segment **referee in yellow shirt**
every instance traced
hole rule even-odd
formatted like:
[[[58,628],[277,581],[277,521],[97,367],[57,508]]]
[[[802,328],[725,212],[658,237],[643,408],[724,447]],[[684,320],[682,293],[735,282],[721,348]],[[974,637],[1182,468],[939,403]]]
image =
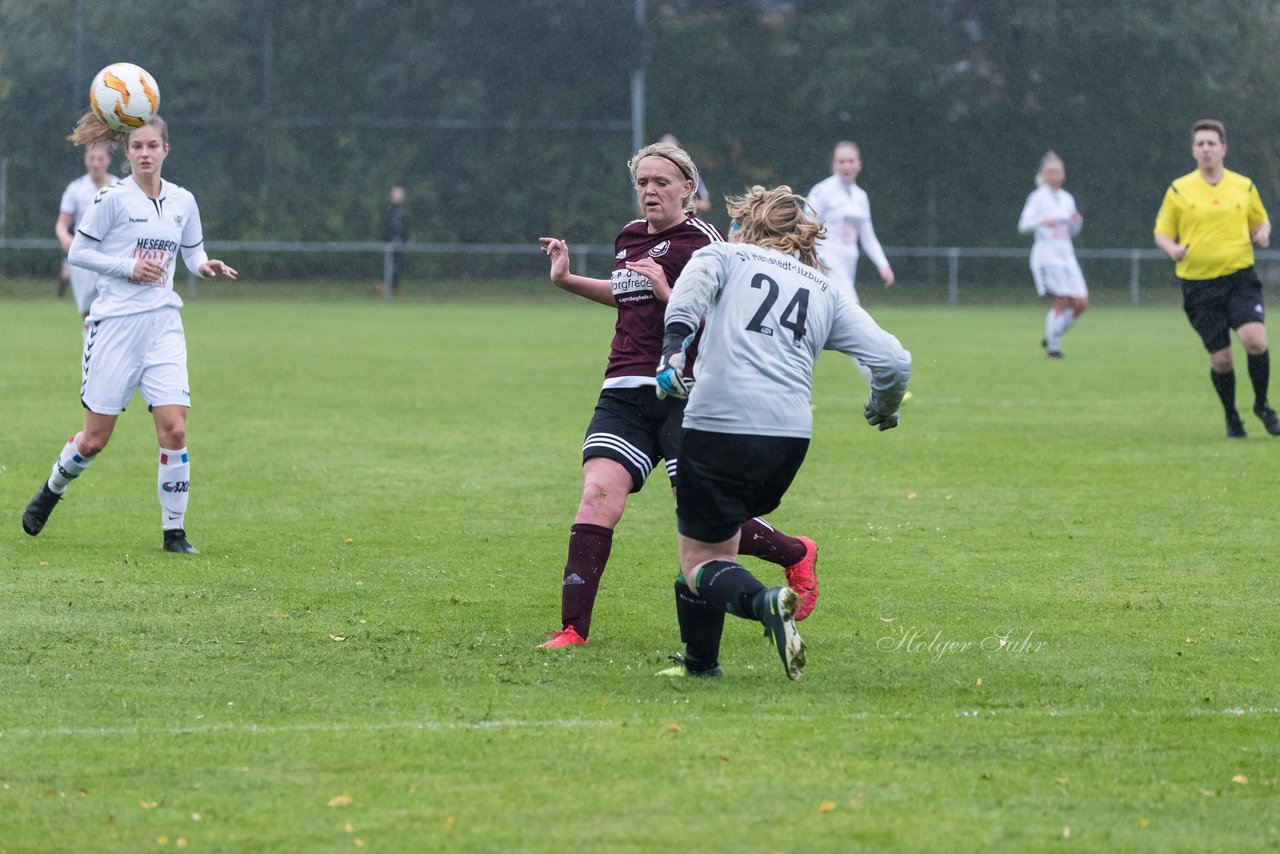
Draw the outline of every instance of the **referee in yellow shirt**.
[[[1227,147],[1225,129],[1219,120],[1197,120],[1192,129],[1192,153],[1198,169],[1173,181],[1166,193],[1155,222],[1154,237],[1157,246],[1176,262],[1176,274],[1182,286],[1184,311],[1209,353],[1212,383],[1225,410],[1227,437],[1244,439],[1247,434],[1235,406],[1235,378],[1229,332],[1233,328],[1247,353],[1248,370],[1255,397],[1253,410],[1271,435],[1280,435],[1280,418],[1268,403],[1269,357],[1264,318],[1261,283],[1254,269],[1253,243],[1264,248],[1269,245],[1271,226],[1257,189],[1250,179],[1223,167]]]

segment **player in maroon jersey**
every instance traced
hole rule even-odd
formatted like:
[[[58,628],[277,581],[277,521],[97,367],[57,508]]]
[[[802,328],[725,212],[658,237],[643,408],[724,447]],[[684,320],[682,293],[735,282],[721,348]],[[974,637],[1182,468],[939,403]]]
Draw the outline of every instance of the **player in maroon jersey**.
[[[568,245],[560,238],[541,237],[542,248],[550,260],[550,279],[564,290],[617,309],[617,319],[603,386],[583,444],[583,494],[571,529],[562,585],[562,628],[540,647],[557,648],[587,644],[593,606],[611,547],[613,532],[624,511],[628,494],[639,491],[653,468],[663,459],[674,488],[681,436],[684,400],[656,396],[655,368],[662,355],[665,306],[673,284],[695,250],[724,238],[694,214],[697,170],[688,154],[676,146],[659,143],[642,148],[628,163],[643,218],[627,224],[615,240],[615,265],[609,279],[592,279],[570,273]],[[801,596],[800,614],[807,616],[817,596],[815,569],[817,548],[812,540],[787,536],[757,518],[742,527],[741,552],[783,566],[790,586]]]

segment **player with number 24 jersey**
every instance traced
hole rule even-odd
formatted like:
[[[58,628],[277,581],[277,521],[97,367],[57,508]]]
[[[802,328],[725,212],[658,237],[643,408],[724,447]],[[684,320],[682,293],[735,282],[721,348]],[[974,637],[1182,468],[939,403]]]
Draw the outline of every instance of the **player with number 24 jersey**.
[[[700,352],[694,368],[696,382],[685,410],[684,426],[710,432],[809,438],[812,430],[811,383],[814,362],[822,348],[842,351],[870,369],[872,402],[892,413],[905,390],[911,357],[894,336],[881,329],[846,288],[838,287],[821,272],[780,251],[749,244],[718,243],[697,251],[679,278],[666,311],[667,324],[682,323],[696,329],[702,316],[706,316]]]

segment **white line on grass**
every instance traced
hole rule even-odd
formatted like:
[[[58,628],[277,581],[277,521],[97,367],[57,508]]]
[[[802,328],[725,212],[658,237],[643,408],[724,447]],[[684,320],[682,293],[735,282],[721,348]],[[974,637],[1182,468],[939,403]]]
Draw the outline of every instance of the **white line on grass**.
[[[0,737],[40,738],[61,737],[252,734],[373,732],[397,730],[448,731],[552,728],[556,729],[615,728],[635,723],[634,721],[569,719],[531,720],[504,719],[500,720],[465,722],[435,721],[364,722],[307,722],[292,724],[218,724],[171,727],[59,727],[46,729],[28,728],[0,729]],[[1191,716],[1224,716],[1235,717],[1280,715],[1280,708],[1251,706],[1211,710],[1192,708],[1185,713]],[[1009,709],[975,709],[951,712],[950,718],[966,718],[1015,717],[1026,714],[1027,710]],[[907,713],[878,714],[852,713],[841,717],[855,720],[924,719],[932,716]],[[1081,712],[1050,710],[1031,714],[1055,718],[1077,717],[1104,713],[1091,710]],[[1148,710],[1137,714],[1145,717],[1175,715],[1179,712],[1166,710]],[[756,719],[812,720],[811,716],[752,716]],[[680,716],[683,720],[699,720],[701,716]]]
[[[293,724],[219,724],[171,727],[60,727],[47,729],[15,728],[0,730],[0,737],[73,737],[238,734],[319,733],[370,732],[392,730],[446,731],[537,728],[600,728],[622,726],[622,721],[558,720],[540,721],[502,720],[470,722],[426,721],[374,722],[308,722]]]

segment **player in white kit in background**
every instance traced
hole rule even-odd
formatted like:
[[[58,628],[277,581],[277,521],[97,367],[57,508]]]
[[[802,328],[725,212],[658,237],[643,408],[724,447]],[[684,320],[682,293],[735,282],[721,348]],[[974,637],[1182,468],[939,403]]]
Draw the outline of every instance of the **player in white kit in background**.
[[[1072,239],[1081,229],[1083,220],[1071,193],[1062,188],[1065,178],[1064,162],[1051,150],[1043,158],[1036,178],[1037,188],[1028,196],[1018,223],[1019,233],[1035,235],[1030,261],[1037,294],[1053,299],[1045,321],[1045,335],[1041,343],[1050,358],[1063,358],[1059,344],[1064,334],[1088,307],[1088,291],[1075,254]]]
[[[857,304],[851,292],[820,271],[815,245],[824,229],[805,214],[805,199],[784,186],[769,190],[758,186],[729,202],[733,242],[713,244],[696,251],[679,277],[666,309],[663,357],[656,374],[660,393],[689,397],[685,410],[677,513],[681,577],[676,583],[677,617],[686,651],[667,675],[722,675],[717,661],[725,613],[763,623],[775,643],[789,679],[801,676],[806,655],[793,618],[798,598],[788,586],[768,589],[736,560],[740,524],[777,507],[805,457],[812,430],[811,390],[813,365],[822,349],[840,350],[871,371],[871,393],[864,412],[867,422],[884,430],[896,426],[911,367],[910,354]],[[705,317],[692,381],[683,377],[684,352]]]
[[[895,276],[872,225],[870,203],[866,192],[855,183],[862,169],[859,146],[849,140],[836,143],[833,153],[832,175],[815,185],[808,194],[808,203],[815,216],[826,228],[825,238],[818,244],[818,258],[836,284],[847,284],[856,300],[856,269],[860,247],[877,269],[886,287],[891,287],[895,281]]]
[[[110,439],[118,417],[139,388],[151,410],[160,447],[157,486],[165,551],[196,553],[186,538],[184,525],[190,485],[190,470],[185,425],[190,402],[185,337],[179,311],[183,302],[173,290],[176,257],[181,252],[185,265],[204,278],[236,278],[236,270],[205,254],[199,211],[191,192],[161,179],[162,165],[169,151],[167,127],[160,117],[123,137],[131,175],[100,192],[79,226],[68,257],[72,265],[94,271],[98,296],[92,303],[82,362],[81,402],[85,411],[84,429],[69,440],[54,463],[52,471],[24,512],[23,526],[28,535],[38,535],[69,483],[84,472]],[[86,115],[71,138],[77,145],[115,139],[111,131]]]
[[[95,143],[85,147],[84,164],[87,172],[67,185],[60,202],[59,213],[55,223],[55,233],[65,257],[69,251],[79,222],[92,204],[100,190],[115,183],[117,179],[110,171],[112,149],[107,143]],[[69,280],[77,309],[85,320],[82,327],[86,337],[88,332],[87,318],[91,304],[96,295],[96,274],[89,270],[72,266],[64,260],[64,271]]]

